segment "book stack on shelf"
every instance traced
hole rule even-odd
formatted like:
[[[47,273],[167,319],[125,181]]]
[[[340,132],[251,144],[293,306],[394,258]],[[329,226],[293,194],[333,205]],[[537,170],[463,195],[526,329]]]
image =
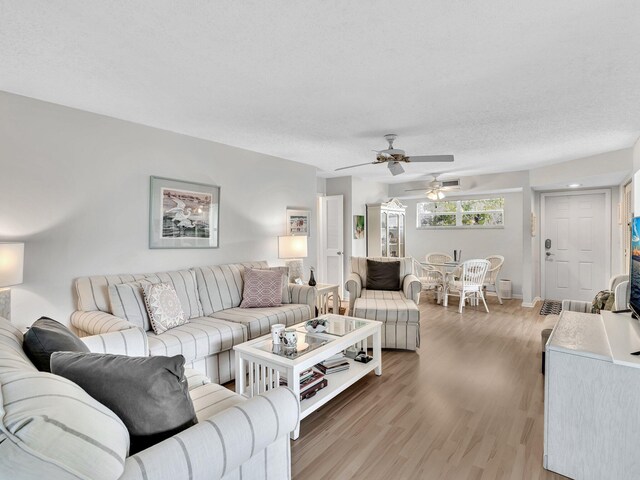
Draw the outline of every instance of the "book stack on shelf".
[[[350,365],[343,353],[339,353],[314,366],[321,372],[326,375],[342,371],[349,369]]]
[[[310,369],[300,374],[300,400],[304,400],[313,396],[320,390],[326,387],[328,383],[323,374],[312,369]]]
[[[310,368],[300,374],[300,401],[311,397],[320,390],[327,386],[328,382],[324,378],[324,374]],[[287,386],[287,382],[286,378],[280,377],[280,386]]]

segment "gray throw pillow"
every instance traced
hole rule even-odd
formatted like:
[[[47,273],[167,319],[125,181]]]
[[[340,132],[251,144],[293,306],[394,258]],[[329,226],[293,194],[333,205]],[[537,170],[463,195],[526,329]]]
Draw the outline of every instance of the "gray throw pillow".
[[[170,357],[159,356],[145,357],[130,357],[121,355],[68,353],[60,352],[51,355],[51,371],[74,382],[82,388],[92,397],[114,412],[123,422],[128,429],[131,441],[130,456],[164,440],[197,423],[194,407],[188,392],[188,386],[184,371],[185,358],[181,355]]]
[[[89,352],[88,347],[72,332],[67,327],[56,321],[47,317],[42,317],[35,321],[24,336],[23,345],[23,350],[34,365],[39,371],[50,372],[50,358],[52,353],[60,351],[79,352]]]
[[[400,261],[394,261],[384,262],[367,259],[367,289],[371,290],[400,291]]]

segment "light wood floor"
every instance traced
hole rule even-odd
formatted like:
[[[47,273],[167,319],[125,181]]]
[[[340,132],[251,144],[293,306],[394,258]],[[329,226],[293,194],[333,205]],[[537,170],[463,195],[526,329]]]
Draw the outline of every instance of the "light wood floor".
[[[446,309],[435,304],[431,295],[423,294],[421,305],[421,347],[419,352],[383,351],[383,376],[369,375],[301,422],[301,437],[291,445],[294,479],[542,479],[565,478],[543,470],[543,394],[544,378],[540,371],[540,333],[543,320],[536,309],[522,309],[520,300],[508,300],[501,306],[493,296],[489,298],[490,313],[468,306],[462,315],[458,314],[456,300]]]

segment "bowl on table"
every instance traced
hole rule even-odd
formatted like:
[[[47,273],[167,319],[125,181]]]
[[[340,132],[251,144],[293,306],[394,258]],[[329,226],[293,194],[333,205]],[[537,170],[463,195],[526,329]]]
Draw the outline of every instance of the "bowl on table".
[[[305,322],[305,328],[307,332],[314,333],[321,333],[327,330],[328,326],[328,323],[326,319],[313,319]]]

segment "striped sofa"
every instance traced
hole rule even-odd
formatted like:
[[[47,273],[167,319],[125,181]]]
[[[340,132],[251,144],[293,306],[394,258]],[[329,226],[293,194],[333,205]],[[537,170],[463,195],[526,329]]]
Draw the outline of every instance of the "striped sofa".
[[[233,346],[269,333],[271,325],[278,323],[290,325],[310,319],[315,309],[316,287],[288,284],[291,301],[279,307],[261,308],[239,308],[242,298],[244,269],[249,268],[267,268],[267,261],[200,267],[184,270],[149,274],[94,276],[78,278],[75,282],[77,297],[77,310],[71,316],[71,323],[81,337],[111,332],[116,332],[138,327],[145,331],[148,338],[150,355],[185,355],[187,366],[200,371],[216,383],[225,383],[235,378],[235,370]],[[142,283],[170,282],[175,288],[184,312],[189,319],[188,323],[158,335],[152,331],[141,292]]]
[[[349,293],[349,311],[351,316],[383,322],[382,331],[382,347],[415,351],[420,345],[420,313],[417,305],[422,287],[418,278],[412,273],[413,263],[411,257],[399,258],[377,257],[369,257],[370,260],[385,262],[392,261],[400,261],[400,279],[401,291],[380,291],[367,289],[367,257],[351,257],[351,272],[346,283],[346,289]]]
[[[23,334],[7,320],[0,318],[0,478],[49,480],[78,479],[104,480],[245,479],[291,479],[290,434],[298,424],[298,402],[294,394],[286,388],[278,388],[248,400],[214,383],[194,370],[187,371],[187,380],[199,423],[133,456],[128,456],[129,436],[127,429],[116,415],[71,381],[59,376],[38,371],[29,360],[22,350]],[[147,356],[148,338],[140,328],[134,328],[82,338],[92,352]]]

